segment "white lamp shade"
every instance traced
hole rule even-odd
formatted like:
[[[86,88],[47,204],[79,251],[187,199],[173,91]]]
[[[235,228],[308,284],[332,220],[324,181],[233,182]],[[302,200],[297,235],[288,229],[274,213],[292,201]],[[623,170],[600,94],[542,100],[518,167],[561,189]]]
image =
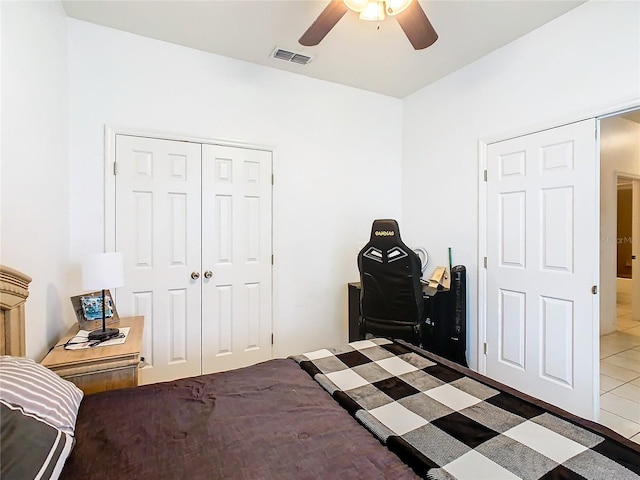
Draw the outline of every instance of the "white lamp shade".
[[[83,289],[88,290],[100,290],[120,287],[124,285],[124,261],[122,252],[113,252],[111,253],[102,253],[90,255],[83,260],[82,267],[82,281]]]

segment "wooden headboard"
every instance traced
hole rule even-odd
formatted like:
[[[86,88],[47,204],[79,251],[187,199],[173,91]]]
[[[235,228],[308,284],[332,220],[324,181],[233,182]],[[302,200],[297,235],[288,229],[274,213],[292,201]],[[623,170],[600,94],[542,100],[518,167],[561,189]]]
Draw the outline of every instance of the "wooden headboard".
[[[28,286],[32,279],[28,276],[18,271],[6,266],[0,265],[0,355],[25,356],[26,352],[25,341],[25,312],[24,305],[29,294],[28,290]]]

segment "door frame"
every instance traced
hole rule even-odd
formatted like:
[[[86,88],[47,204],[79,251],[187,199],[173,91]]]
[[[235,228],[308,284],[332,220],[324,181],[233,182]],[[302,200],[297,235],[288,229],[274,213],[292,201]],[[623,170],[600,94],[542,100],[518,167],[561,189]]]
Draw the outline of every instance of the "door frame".
[[[582,115],[577,115],[564,118],[557,121],[551,121],[506,133],[483,137],[478,140],[478,216],[477,291],[478,331],[476,348],[477,354],[476,364],[478,373],[486,374],[486,355],[484,351],[487,333],[487,271],[484,265],[484,259],[487,254],[487,189],[485,177],[485,172],[487,168],[487,145],[555,128],[565,125],[595,118],[596,128],[596,184],[597,190],[595,215],[600,218],[600,119],[619,115],[640,108],[640,98],[635,98],[613,106],[598,108],[586,112]],[[600,299],[599,294],[594,296],[594,312],[592,321],[594,330],[593,346],[594,356],[594,385],[596,385],[593,402],[593,411],[595,415],[599,410],[599,349]],[[594,254],[599,258],[600,219],[597,224],[597,236]],[[600,286],[600,268],[598,259],[593,285]]]
[[[640,203],[640,191],[640,175],[628,173],[616,170],[614,173],[616,182],[616,184],[619,178],[624,178],[632,181],[632,202]],[[632,268],[632,314],[634,310],[634,306],[637,310],[639,305],[635,305],[633,300],[634,298],[633,293],[637,292],[640,288],[640,274],[636,271],[634,275]],[[632,227],[638,220],[640,213],[633,209],[632,212],[633,215],[632,220]],[[632,256],[635,250],[636,251],[640,250],[640,246],[632,245]],[[616,295],[617,293],[617,281],[616,283]],[[640,302],[640,299],[636,299],[636,302]],[[616,213],[618,208],[616,204]],[[636,228],[640,229],[640,225]],[[633,238],[633,231],[632,236]]]

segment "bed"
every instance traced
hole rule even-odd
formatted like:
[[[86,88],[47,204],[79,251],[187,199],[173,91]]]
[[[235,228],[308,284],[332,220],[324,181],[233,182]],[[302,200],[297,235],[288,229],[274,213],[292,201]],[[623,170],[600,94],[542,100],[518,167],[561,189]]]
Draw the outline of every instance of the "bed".
[[[224,478],[257,479],[376,478],[401,479],[555,478],[640,479],[640,450],[637,445],[607,429],[520,394],[479,374],[400,341],[371,339],[282,359],[275,359],[237,370],[83,396],[65,381],[29,359],[6,355],[0,368],[2,421],[2,478],[36,478],[32,472],[20,477],[8,475],[4,468],[29,468],[46,478],[79,479],[213,479]],[[8,395],[6,373],[12,370],[25,377],[48,376],[36,389],[55,393],[60,411],[36,411],[43,405],[18,405],[20,398]],[[29,423],[30,432],[6,441],[6,432],[18,429],[5,423],[12,419]]]

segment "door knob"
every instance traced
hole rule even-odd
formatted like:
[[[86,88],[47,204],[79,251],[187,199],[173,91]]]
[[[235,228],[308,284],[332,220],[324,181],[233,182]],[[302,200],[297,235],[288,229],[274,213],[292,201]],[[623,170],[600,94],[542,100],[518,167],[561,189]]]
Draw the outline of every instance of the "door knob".
[[[212,278],[213,274],[213,272],[209,270],[207,270],[206,272],[205,270],[204,276],[207,280],[208,279]]]
[[[200,275],[200,273],[195,271],[191,273],[191,277],[194,281],[195,280],[199,279]]]

